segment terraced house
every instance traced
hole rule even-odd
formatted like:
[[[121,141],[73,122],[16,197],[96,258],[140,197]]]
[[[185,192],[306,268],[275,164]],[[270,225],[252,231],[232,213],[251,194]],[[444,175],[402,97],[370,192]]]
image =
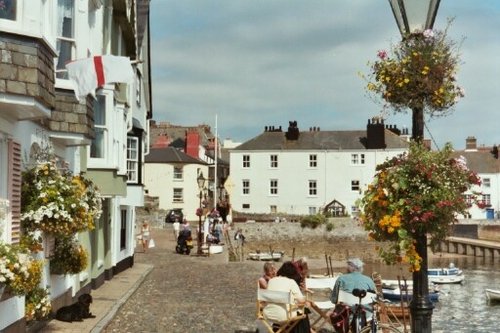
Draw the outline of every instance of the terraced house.
[[[70,303],[81,294],[97,288],[115,275],[133,265],[134,259],[135,208],[143,205],[143,161],[148,149],[148,130],[152,112],[149,50],[149,0],[3,0],[0,9],[0,230],[2,251],[9,251],[20,242],[25,231],[22,222],[21,191],[23,172],[40,162],[40,157],[49,152],[50,158],[56,158],[61,173],[79,175],[96,185],[102,198],[102,212],[93,222],[95,228],[72,235],[79,243],[86,254],[86,264],[84,269],[74,274],[52,274],[51,259],[54,254],[54,236],[42,231],[35,233],[41,240],[41,247],[30,254],[42,263],[42,277],[39,285],[49,291],[52,310]],[[22,332],[30,324],[25,307],[28,303],[25,294],[18,292],[0,277],[0,332]],[[84,76],[72,77],[67,65],[77,61],[90,59],[89,66],[80,72],[97,76],[98,80],[89,86]],[[132,74],[127,80],[112,79],[114,73],[99,72],[99,63],[116,60],[113,71]]]

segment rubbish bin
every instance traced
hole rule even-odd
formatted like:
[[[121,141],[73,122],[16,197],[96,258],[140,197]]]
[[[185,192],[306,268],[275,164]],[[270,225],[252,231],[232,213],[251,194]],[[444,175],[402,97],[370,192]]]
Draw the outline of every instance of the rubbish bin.
[[[494,219],[494,209],[492,208],[487,208],[486,211],[486,218],[489,219]]]

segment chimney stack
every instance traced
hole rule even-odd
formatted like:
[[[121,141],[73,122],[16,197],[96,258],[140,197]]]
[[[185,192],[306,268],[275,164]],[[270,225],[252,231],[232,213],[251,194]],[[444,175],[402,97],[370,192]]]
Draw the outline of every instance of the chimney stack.
[[[475,137],[474,136],[470,136],[466,138],[466,145],[465,150],[477,151],[477,141]]]

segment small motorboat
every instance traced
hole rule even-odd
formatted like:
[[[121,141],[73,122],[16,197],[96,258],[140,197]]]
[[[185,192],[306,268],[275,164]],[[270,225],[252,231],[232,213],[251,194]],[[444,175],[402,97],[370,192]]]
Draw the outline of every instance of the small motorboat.
[[[248,255],[249,259],[259,261],[279,261],[283,259],[284,253],[283,251],[277,251],[273,252],[254,252],[248,253]]]
[[[500,302],[500,290],[490,289],[485,289],[485,291],[486,297],[489,302]]]
[[[456,284],[464,282],[465,277],[462,270],[456,268],[454,264],[451,262],[448,268],[428,268],[428,280],[430,283],[443,284]]]
[[[403,301],[406,302],[410,302],[412,298],[413,288],[413,284],[398,285],[383,283],[382,286],[382,292],[384,299],[394,302],[399,302]],[[439,290],[433,286],[429,286],[429,297],[432,302],[437,302],[439,299]]]

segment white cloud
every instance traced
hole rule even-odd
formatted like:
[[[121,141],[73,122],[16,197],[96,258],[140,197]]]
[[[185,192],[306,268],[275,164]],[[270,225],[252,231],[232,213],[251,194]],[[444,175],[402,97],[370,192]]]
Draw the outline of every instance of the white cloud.
[[[217,113],[219,134],[224,138],[229,137],[236,141],[244,141],[258,135],[266,125],[287,126],[289,120],[297,120],[301,129],[317,126],[327,130],[364,129],[369,118],[377,114],[382,107],[365,96],[364,83],[357,73],[368,73],[367,61],[374,60],[377,50],[390,47],[400,37],[388,3],[363,0],[356,1],[230,0],[197,1],[193,0],[151,1],[154,116],[156,120],[188,125],[203,123],[213,124]],[[455,112],[446,118],[428,121],[427,125],[439,147],[449,140],[458,148],[463,148],[466,136],[475,135],[479,143],[489,144],[500,143],[495,98],[500,89],[498,78],[500,72],[500,5],[493,1],[472,2],[467,0],[458,0],[451,2],[442,2],[435,25],[436,29],[445,27],[447,18],[456,17],[449,34],[456,40],[466,36],[462,49],[464,63],[459,74],[459,83],[466,88],[466,96],[458,105]],[[400,126],[411,124],[410,113],[391,117],[386,122]]]

